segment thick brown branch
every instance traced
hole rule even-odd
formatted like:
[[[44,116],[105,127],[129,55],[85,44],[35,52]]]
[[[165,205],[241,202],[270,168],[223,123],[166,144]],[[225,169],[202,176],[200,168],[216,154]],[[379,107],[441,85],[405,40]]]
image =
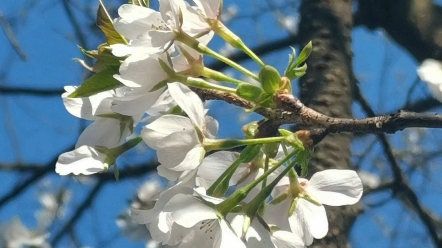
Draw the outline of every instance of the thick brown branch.
[[[272,125],[293,124],[299,124],[315,128],[325,128],[330,133],[350,132],[353,133],[393,133],[408,128],[414,127],[437,128],[442,128],[442,115],[433,113],[419,113],[402,111],[392,114],[360,119],[346,118],[335,118],[320,113],[304,105],[299,99],[292,95],[283,93],[276,95],[275,100],[281,109],[257,108],[255,112],[273,121]],[[228,103],[247,109],[253,108],[254,104],[241,98],[234,94],[222,92],[218,92],[214,90],[200,89],[193,88],[204,100],[222,100]]]
[[[411,127],[442,128],[442,115],[430,113],[418,113],[403,111],[399,111],[395,114],[385,115],[361,119],[343,118],[336,118],[325,115],[305,106],[301,101],[294,96],[289,94],[279,94],[276,98],[279,106],[287,112],[283,113],[282,118],[282,123],[294,123],[306,125],[312,127],[326,128],[331,133],[347,132],[358,133],[392,133]]]

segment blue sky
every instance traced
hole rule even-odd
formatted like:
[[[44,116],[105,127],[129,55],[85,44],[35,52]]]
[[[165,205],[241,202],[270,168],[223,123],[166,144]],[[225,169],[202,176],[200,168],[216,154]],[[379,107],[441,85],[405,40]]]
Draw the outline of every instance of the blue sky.
[[[51,0],[39,1],[19,1],[0,1],[0,10],[11,25],[21,48],[28,58],[24,62],[13,50],[4,32],[0,32],[0,86],[23,87],[42,89],[61,89],[66,85],[79,85],[85,73],[81,66],[73,61],[74,57],[84,58],[77,48],[79,41],[60,1]],[[0,164],[24,163],[41,164],[49,163],[54,157],[72,147],[81,130],[87,123],[71,116],[65,109],[59,96],[0,95]],[[408,89],[416,79],[416,62],[404,51],[379,31],[370,31],[363,28],[355,28],[353,32],[354,70],[360,82],[360,86],[376,113],[390,113],[404,105]],[[96,240],[112,240],[107,247],[122,247],[130,244],[134,247],[143,247],[142,243],[130,243],[124,238],[115,238],[118,230],[114,220],[127,206],[128,200],[132,199],[137,188],[147,177],[107,184],[95,200],[92,208],[82,218],[76,231],[81,244],[98,248]],[[376,209],[366,207],[366,213],[359,217],[351,234],[354,247],[389,247],[393,244],[385,236],[387,229],[399,230],[400,235],[416,235],[416,244],[431,244],[431,241],[418,239],[425,230],[415,216],[407,214],[397,201],[391,201]],[[25,225],[31,228],[36,227],[35,211],[41,207],[35,197],[46,187],[52,190],[67,185],[72,192],[73,197],[71,205],[79,204],[87,194],[90,186],[80,184],[77,180],[64,178],[52,173],[10,203],[0,208],[0,223],[10,220],[14,215],[19,215]],[[270,13],[249,19],[266,6],[263,2],[225,0],[223,6],[237,5],[240,18],[228,25],[252,48],[267,41],[276,40],[287,35],[287,31],[277,27],[276,16]],[[245,116],[243,111],[223,103],[214,103],[210,113],[220,122],[220,137],[240,136],[240,126],[257,116]],[[413,173],[410,180],[424,204],[438,215],[442,215],[440,191],[429,188],[427,181],[420,173]],[[79,21],[82,30],[86,30],[84,25],[89,24],[97,5],[88,10],[89,1],[81,0],[72,5],[73,14]],[[17,183],[26,179],[27,175],[0,171],[0,197],[6,194]],[[381,148],[377,143],[369,153],[368,158],[359,166],[365,170],[377,173],[385,173],[377,169],[377,163],[382,163]],[[287,48],[265,56],[264,61],[283,72],[291,49]],[[432,131],[426,134],[423,149],[437,149],[441,136],[440,131]],[[406,148],[404,141],[407,132],[388,136],[398,151]],[[87,41],[86,48],[93,49],[103,41],[91,33],[83,33]],[[426,86],[421,82],[412,94],[412,100],[428,97]],[[146,148],[142,146],[121,160],[121,165],[130,164],[132,156],[139,156],[138,161],[147,157],[138,153]],[[352,148],[356,153],[364,151],[369,139],[355,139]],[[378,194],[363,201],[372,204],[389,197],[388,194]],[[440,178],[441,170],[437,167],[428,176],[435,181]],[[394,247],[406,246],[410,240],[400,236]],[[246,118],[225,118],[225,112],[242,114]],[[210,44],[215,49],[221,48],[222,44],[218,38]],[[353,110],[356,117],[363,117],[359,107],[356,103]],[[243,64],[253,70],[259,68],[250,61]],[[285,14],[291,13],[297,18],[297,13],[285,7]],[[120,1],[104,1],[111,7]],[[73,208],[67,208],[67,218],[72,212]],[[437,183],[431,183],[437,189],[441,187]],[[441,162],[437,159],[430,163]],[[283,1],[274,1],[277,5]]]

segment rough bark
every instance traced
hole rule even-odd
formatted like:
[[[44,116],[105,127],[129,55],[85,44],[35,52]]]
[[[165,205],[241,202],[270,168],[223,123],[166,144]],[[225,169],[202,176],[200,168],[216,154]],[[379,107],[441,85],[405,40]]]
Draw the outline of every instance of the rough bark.
[[[406,49],[420,62],[427,58],[434,58],[442,61],[442,7],[436,4],[431,0],[360,0],[358,10],[355,16],[355,25],[361,25],[371,29],[383,28],[394,41]]]
[[[307,106],[321,113],[334,117],[340,117],[351,118],[352,90],[352,54],[351,50],[352,6],[352,0],[303,0],[300,11],[301,17],[299,28],[301,46],[312,40],[313,44],[313,52],[307,61],[308,67],[307,74],[300,79],[301,101]],[[332,135],[327,137],[315,147],[315,156],[311,161],[310,174],[320,170],[335,168],[344,169],[350,169],[350,148],[351,136],[347,134]],[[360,204],[355,206],[326,208],[329,220],[329,232],[324,239],[316,240],[312,247],[349,247],[348,234],[357,214],[362,210]]]

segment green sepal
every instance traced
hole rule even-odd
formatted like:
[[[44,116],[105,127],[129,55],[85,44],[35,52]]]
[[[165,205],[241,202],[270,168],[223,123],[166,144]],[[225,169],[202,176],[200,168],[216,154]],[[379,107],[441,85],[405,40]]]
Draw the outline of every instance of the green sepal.
[[[116,163],[115,162],[113,166],[113,170],[114,176],[116,181],[119,181],[119,172],[118,167]]]
[[[278,129],[278,131],[281,135],[286,137],[292,135],[293,133],[293,132],[283,129]]]
[[[274,158],[277,154],[280,142],[275,142],[273,143],[268,143],[263,145],[263,151],[265,155],[269,158]]]
[[[310,150],[306,149],[304,150],[300,150],[295,159],[295,161],[301,168],[301,177],[303,177],[307,176],[308,172],[308,166],[309,162],[312,157],[313,152]]]
[[[259,73],[259,80],[262,86],[264,91],[268,94],[273,94],[279,90],[281,77],[278,71],[273,67],[268,65],[264,65],[261,69]]]
[[[245,125],[242,127],[242,131],[244,134],[246,138],[246,139],[250,139],[254,138],[258,130],[259,125],[257,121],[255,121],[250,123],[249,123]]]
[[[243,84],[239,84],[236,90],[236,94],[240,97],[244,99],[249,101],[256,102],[257,98],[258,100],[264,92],[262,88],[250,84],[244,83]]]
[[[73,98],[88,97],[104,91],[110,90],[118,87],[122,84],[112,76],[118,73],[118,67],[112,66],[113,67],[108,67],[98,72],[90,77],[80,86],[67,97]]]
[[[97,26],[101,29],[105,36],[106,37],[106,41],[108,45],[117,44],[128,44],[127,40],[115,30],[112,19],[104,6],[102,0],[98,0],[100,4],[97,13]]]
[[[294,211],[296,210],[298,198],[294,198],[290,206],[288,214],[289,217],[293,215]]]
[[[286,142],[295,149],[301,151],[305,150],[304,146],[302,142],[297,136],[295,133],[289,134],[291,135],[286,136]]]

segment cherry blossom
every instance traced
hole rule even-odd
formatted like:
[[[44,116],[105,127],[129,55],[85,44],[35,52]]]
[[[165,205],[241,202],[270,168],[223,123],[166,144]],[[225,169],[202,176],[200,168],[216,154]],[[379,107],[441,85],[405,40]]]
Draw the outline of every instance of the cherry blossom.
[[[362,195],[362,185],[361,181],[355,172],[350,170],[339,170],[331,169],[315,173],[310,180],[299,178],[299,187],[289,187],[289,184],[281,184],[275,189],[274,193],[275,201],[267,206],[264,218],[269,224],[275,225],[282,230],[293,232],[302,237],[306,245],[310,245],[313,241],[313,237],[319,239],[324,237],[328,231],[328,223],[326,213],[322,204],[333,206],[351,205],[359,201]],[[287,215],[282,215],[279,213],[287,213]],[[292,213],[290,209],[295,209]]]
[[[143,140],[151,147],[156,150],[159,162],[166,167],[176,171],[191,170],[197,167],[202,161],[205,151],[202,143],[205,135],[208,134],[213,135],[213,131],[209,132],[206,123],[205,113],[201,99],[187,87],[178,83],[169,83],[168,88],[172,97],[188,116],[188,117],[173,115],[164,115],[144,127],[141,133]],[[212,120],[210,126],[217,127],[216,121]]]
[[[422,62],[422,63],[417,70],[417,72],[422,81],[426,82],[433,97],[439,101],[442,102],[442,64],[440,61],[432,59],[427,59]]]

